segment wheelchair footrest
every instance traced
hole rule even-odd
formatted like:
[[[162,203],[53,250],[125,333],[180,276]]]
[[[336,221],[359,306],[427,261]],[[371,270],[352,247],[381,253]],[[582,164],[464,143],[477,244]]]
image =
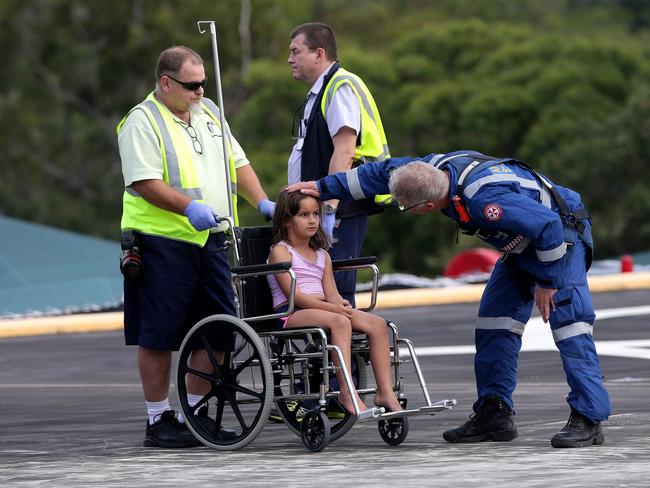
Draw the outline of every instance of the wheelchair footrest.
[[[445,399],[432,404],[433,405],[424,406],[418,409],[422,414],[428,414],[432,415],[438,412],[452,409],[458,402],[454,399]]]
[[[362,422],[379,418],[385,414],[386,410],[382,407],[372,407],[366,410],[361,411],[357,417],[358,421]]]
[[[364,411],[358,418],[359,422],[364,422],[372,420],[389,420],[389,419],[415,415],[434,415],[438,412],[450,409],[457,404],[455,399],[446,399],[437,402],[431,405],[426,405],[416,409],[407,409],[395,412],[385,412],[373,415],[370,410],[380,410],[376,408]]]

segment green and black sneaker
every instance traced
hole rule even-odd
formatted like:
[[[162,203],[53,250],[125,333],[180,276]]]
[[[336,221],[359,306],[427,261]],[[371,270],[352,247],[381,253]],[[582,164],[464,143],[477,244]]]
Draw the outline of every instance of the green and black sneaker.
[[[268,416],[268,420],[271,422],[278,423],[284,423],[284,419],[280,413],[280,411],[275,407],[273,407],[270,411]]]

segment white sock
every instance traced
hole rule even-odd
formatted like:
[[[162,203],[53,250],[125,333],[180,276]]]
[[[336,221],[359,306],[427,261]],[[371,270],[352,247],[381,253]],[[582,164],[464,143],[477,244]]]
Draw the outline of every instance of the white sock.
[[[188,401],[189,405],[193,407],[194,406],[203,398],[203,395],[197,395],[188,393],[187,396]]]
[[[166,411],[171,409],[168,397],[163,400],[158,402],[151,402],[145,401],[148,415],[149,419],[149,423],[151,425],[160,420],[161,415]]]
[[[189,406],[192,407],[196,405],[203,397],[203,395],[196,395],[188,393],[187,396]],[[182,423],[184,423],[184,417],[182,411],[179,411],[178,416],[178,421]]]

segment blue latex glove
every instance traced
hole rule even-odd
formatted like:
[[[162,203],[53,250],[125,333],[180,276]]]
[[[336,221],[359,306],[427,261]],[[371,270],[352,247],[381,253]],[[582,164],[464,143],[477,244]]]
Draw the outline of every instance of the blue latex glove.
[[[326,214],[324,213],[321,218],[321,225],[324,232],[330,243],[334,242],[333,241],[333,232],[335,224],[336,218],[336,214]]]
[[[267,221],[271,221],[273,217],[276,205],[275,202],[265,198],[260,201],[258,205],[258,211],[264,216]]]
[[[188,219],[192,225],[197,231],[201,231],[212,228],[217,226],[217,221],[216,216],[210,207],[194,200],[192,200],[185,209],[184,214]]]

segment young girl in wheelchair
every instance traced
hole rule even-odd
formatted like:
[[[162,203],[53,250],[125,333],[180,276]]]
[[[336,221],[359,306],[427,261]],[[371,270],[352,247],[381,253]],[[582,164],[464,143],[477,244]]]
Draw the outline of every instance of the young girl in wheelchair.
[[[317,325],[330,332],[332,343],[341,349],[347,369],[351,371],[351,341],[352,331],[364,333],[368,336],[370,347],[370,358],[377,386],[374,404],[389,411],[400,411],[401,407],[393,389],[386,322],[382,318],[353,308],[338,292],[334,279],[331,259],[327,251],[329,245],[325,234],[320,226],[321,200],[298,192],[290,193],[283,190],[278,194],[273,221],[273,243],[268,262],[273,263],[290,261],[297,281],[293,313],[284,319],[283,328],[292,328]],[[273,297],[273,305],[276,312],[286,312],[291,280],[287,274],[267,276]],[[353,402],[340,370],[336,374],[340,387],[339,403],[350,413],[354,414]],[[355,396],[361,410],[368,409],[355,390]],[[334,354],[334,362],[338,366],[338,358]]]

